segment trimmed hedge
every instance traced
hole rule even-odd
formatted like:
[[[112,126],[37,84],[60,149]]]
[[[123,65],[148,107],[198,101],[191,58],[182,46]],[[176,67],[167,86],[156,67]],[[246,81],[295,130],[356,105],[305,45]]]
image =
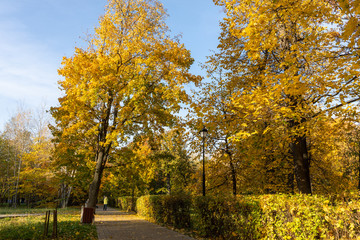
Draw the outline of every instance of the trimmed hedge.
[[[262,212],[261,224],[263,229],[262,234],[262,239],[343,239],[360,239],[360,204],[357,196],[347,201],[333,201],[329,198],[323,196],[297,195],[265,195],[257,197],[248,197],[248,199],[256,200],[260,203]]]
[[[260,236],[260,222],[261,210],[259,204],[256,202],[251,201],[247,202],[234,198],[235,197],[230,198],[206,196],[207,197],[196,197],[193,204],[194,208],[193,220],[194,224],[194,229],[199,236],[212,239],[258,239]]]
[[[137,214],[144,217],[149,220],[153,221],[154,222],[161,222],[162,209],[160,203],[160,196],[156,195],[146,195],[148,196],[143,196],[138,198],[136,204]]]
[[[187,196],[173,195],[150,195],[148,196],[143,196],[138,199],[136,204],[138,213],[139,215],[143,216],[151,221],[163,224],[172,226],[176,228],[190,228],[191,225],[190,216],[191,199]]]
[[[204,197],[194,197],[192,201],[189,196],[144,196],[138,199],[137,204],[138,213],[151,221],[168,225],[178,228],[185,228],[191,230],[199,236],[209,239],[244,239],[248,240],[257,239],[295,239],[299,240],[312,239],[360,239],[360,203],[358,195],[341,201],[322,196],[296,195],[263,195],[257,196],[219,197],[208,196]]]
[[[117,207],[124,211],[130,212],[132,211],[136,211],[136,202],[137,198],[129,196],[125,196],[123,197],[119,197],[118,199],[118,203]]]

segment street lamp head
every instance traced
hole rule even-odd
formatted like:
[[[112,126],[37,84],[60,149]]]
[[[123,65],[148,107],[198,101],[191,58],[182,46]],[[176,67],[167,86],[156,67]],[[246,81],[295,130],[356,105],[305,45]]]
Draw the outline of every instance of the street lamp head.
[[[201,137],[204,138],[207,136],[208,132],[208,131],[205,127],[205,125],[202,130],[200,132]]]

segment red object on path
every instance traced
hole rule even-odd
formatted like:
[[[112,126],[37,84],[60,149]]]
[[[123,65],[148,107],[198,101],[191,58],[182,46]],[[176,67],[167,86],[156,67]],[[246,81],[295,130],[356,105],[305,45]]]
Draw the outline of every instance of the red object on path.
[[[81,222],[84,223],[93,223],[94,219],[94,217],[95,209],[93,208],[84,207],[82,208],[81,217]]]

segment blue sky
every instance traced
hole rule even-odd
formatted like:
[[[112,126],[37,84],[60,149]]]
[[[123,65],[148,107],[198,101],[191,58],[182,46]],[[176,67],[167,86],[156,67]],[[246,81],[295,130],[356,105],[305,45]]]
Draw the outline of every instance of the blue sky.
[[[108,1],[105,0],[0,0],[0,130],[2,130],[5,124],[15,112],[19,105],[23,105],[27,108],[34,109],[45,103],[47,107],[57,105],[57,100],[61,95],[56,82],[61,78],[56,74],[63,56],[73,56],[75,46],[84,46],[82,39],[87,33],[91,33],[98,22],[98,18],[104,13],[104,7]],[[204,75],[199,66],[200,62],[206,61],[206,56],[211,54],[210,50],[215,50],[218,43],[219,29],[219,22],[223,16],[221,8],[213,5],[212,0],[161,0],[169,15],[167,22],[173,35],[182,34],[182,41],[191,52],[195,62],[191,70],[192,73]]]

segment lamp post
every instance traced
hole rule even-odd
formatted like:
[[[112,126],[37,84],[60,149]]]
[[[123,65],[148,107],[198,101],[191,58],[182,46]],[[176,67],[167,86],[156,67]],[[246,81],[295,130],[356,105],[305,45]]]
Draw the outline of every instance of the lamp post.
[[[202,184],[203,196],[205,196],[205,139],[208,133],[208,131],[205,127],[205,125],[202,130],[200,132],[200,136],[202,137],[203,145],[203,169]]]

